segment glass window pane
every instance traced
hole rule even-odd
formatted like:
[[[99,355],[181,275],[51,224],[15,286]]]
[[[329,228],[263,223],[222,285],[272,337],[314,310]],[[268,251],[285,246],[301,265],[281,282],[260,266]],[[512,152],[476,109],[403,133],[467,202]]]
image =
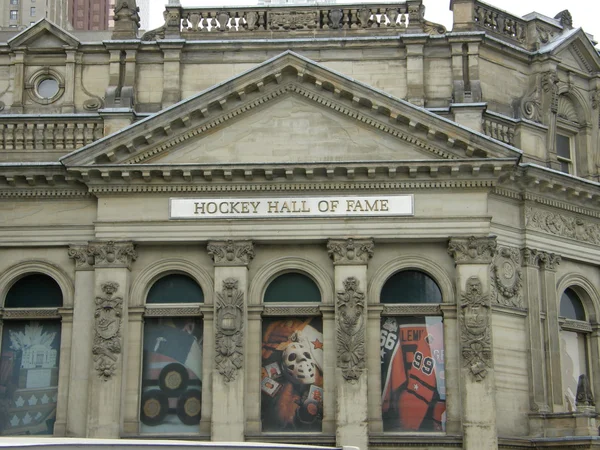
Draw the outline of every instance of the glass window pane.
[[[322,318],[312,318],[282,318],[264,319],[263,324],[261,382],[261,408],[262,430],[274,432],[322,432],[323,406],[323,347]]]
[[[201,318],[171,318],[145,319],[144,331],[141,409],[140,413],[141,431],[152,433],[169,433],[178,432],[197,433],[201,415],[203,326]]]
[[[560,171],[564,173],[571,173],[571,166],[569,162],[563,161],[559,161],[560,167]]]
[[[56,412],[58,386],[58,375],[60,355],[60,321],[5,321],[2,334],[2,349],[0,361],[0,435],[53,435]]]
[[[569,137],[563,135],[557,134],[556,139],[556,144],[557,152],[558,156],[567,159],[571,159],[570,141]]]
[[[386,282],[382,290],[380,299],[381,303],[442,303],[442,298],[441,292],[435,281],[425,273],[418,271],[408,270],[396,273]]]
[[[5,307],[10,308],[54,307],[61,307],[63,303],[62,292],[58,284],[49,276],[42,274],[32,274],[19,279],[10,289],[6,296]]]
[[[568,288],[564,292],[561,297],[560,308],[560,316],[570,319],[577,320],[585,321],[586,319],[585,311],[579,297],[572,289]]]
[[[307,276],[300,273],[288,273],[278,276],[274,281],[270,283],[265,293],[264,300],[266,302],[321,302],[321,295],[318,287],[314,281]]]
[[[576,395],[579,376],[587,373],[585,342],[585,335],[579,333],[567,331],[561,331],[561,358],[563,390],[567,404],[567,411],[576,411]]]
[[[49,99],[53,97],[58,93],[59,89],[59,85],[56,79],[48,78],[43,80],[38,84],[37,91],[39,96],[46,99]]]
[[[148,294],[147,303],[201,303],[204,301],[202,289],[197,282],[188,276],[180,274],[172,274],[161,278],[154,283]]]
[[[442,318],[437,316],[427,317],[403,317],[382,317],[381,322],[380,348],[382,387],[382,417],[385,431],[444,431],[446,422],[444,354],[444,342]]]

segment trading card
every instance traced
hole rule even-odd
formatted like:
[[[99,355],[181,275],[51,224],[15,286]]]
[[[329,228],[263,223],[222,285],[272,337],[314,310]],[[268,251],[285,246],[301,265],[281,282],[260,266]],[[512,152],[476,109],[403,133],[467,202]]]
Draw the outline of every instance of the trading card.
[[[268,377],[267,377],[262,380],[261,385],[261,390],[271,397],[273,397],[278,393],[281,388],[281,384],[274,380]]]
[[[282,372],[280,367],[278,363],[276,362],[272,362],[274,363],[269,364],[263,368],[267,371],[267,376],[273,379],[277,379],[281,377],[282,376]]]

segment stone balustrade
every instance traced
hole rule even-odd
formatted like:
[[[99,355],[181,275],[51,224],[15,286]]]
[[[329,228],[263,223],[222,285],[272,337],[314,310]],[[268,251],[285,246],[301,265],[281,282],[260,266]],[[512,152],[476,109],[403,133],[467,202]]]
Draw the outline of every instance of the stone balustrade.
[[[510,145],[514,145],[514,141],[516,128],[514,124],[496,117],[490,117],[489,115],[484,117],[482,126],[484,134],[495,139]]]
[[[503,38],[507,38],[522,45],[527,44],[527,24],[523,19],[512,15],[500,9],[495,8],[482,2],[476,1],[474,9],[474,21],[478,27],[496,34]]]
[[[5,118],[0,119],[0,150],[72,150],[82,147],[99,139],[104,135],[103,121],[99,118],[76,119],[72,117],[60,119],[56,117],[46,118],[35,116],[18,119],[13,116],[9,119]]]
[[[384,33],[401,33],[405,32],[435,34],[443,34],[447,30],[441,25],[424,20],[424,7],[421,0],[409,0],[404,3],[359,4],[309,5],[213,8],[185,8],[178,6],[167,6],[165,13],[165,24],[159,28],[146,33],[141,40],[149,41],[160,39],[178,37],[189,39],[222,38],[225,33],[229,38],[268,33],[294,32],[299,34],[336,33],[360,34],[362,29]]]

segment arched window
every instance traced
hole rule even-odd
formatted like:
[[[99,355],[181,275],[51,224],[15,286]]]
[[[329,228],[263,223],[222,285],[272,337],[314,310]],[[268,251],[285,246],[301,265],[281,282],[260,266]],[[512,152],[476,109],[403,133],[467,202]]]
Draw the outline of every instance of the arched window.
[[[556,144],[557,159],[562,172],[577,175],[576,155],[579,138],[578,134],[580,130],[581,126],[576,107],[572,100],[567,95],[562,95],[558,98],[557,119]]]
[[[321,432],[323,415],[323,324],[321,316],[305,312],[306,308],[299,307],[302,315],[290,315],[289,311],[294,311],[294,304],[321,303],[320,290],[314,281],[305,274],[294,272],[281,274],[271,282],[267,288],[263,299],[264,303],[284,303],[289,315],[263,318],[262,343],[261,388],[261,409],[262,431],[269,432]]]
[[[441,290],[435,281],[426,273],[415,270],[405,270],[396,273],[387,280],[381,291],[380,302],[385,305],[381,321],[380,347],[382,390],[382,417],[385,431],[443,431],[445,427],[445,401],[444,340],[442,319],[439,310],[434,307],[442,302]],[[424,308],[418,305],[429,306]]]
[[[591,331],[582,301],[574,289],[568,287],[562,294],[560,302],[560,320],[561,330],[560,334],[561,348],[562,381],[567,411],[575,411],[577,406],[576,396],[579,379],[582,374],[588,376],[588,359],[587,338]]]
[[[61,321],[56,319],[46,320],[35,320],[3,319],[0,364],[0,399],[5,408],[0,409],[0,435],[53,435],[57,404],[61,333]],[[4,303],[5,308],[26,309],[29,317],[36,315],[36,310],[44,308],[42,317],[47,316],[47,308],[57,308],[63,305],[62,291],[54,279],[44,274],[36,273],[22,277],[14,283],[7,293]]]
[[[196,281],[184,274],[170,274],[159,279],[151,286],[146,300],[147,310],[144,325],[144,332],[141,405],[140,412],[141,431],[147,433],[198,433],[201,415],[202,395],[203,322],[197,311],[198,304],[204,301],[203,291]],[[177,310],[171,304],[177,304]]]

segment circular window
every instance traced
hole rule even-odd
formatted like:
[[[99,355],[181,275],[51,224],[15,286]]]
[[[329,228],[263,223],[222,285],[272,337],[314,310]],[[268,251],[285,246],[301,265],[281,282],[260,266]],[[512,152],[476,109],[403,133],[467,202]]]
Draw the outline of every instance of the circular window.
[[[58,81],[53,78],[45,78],[38,83],[37,88],[37,93],[41,98],[46,99],[50,99],[57,95],[59,91],[60,87]]]

